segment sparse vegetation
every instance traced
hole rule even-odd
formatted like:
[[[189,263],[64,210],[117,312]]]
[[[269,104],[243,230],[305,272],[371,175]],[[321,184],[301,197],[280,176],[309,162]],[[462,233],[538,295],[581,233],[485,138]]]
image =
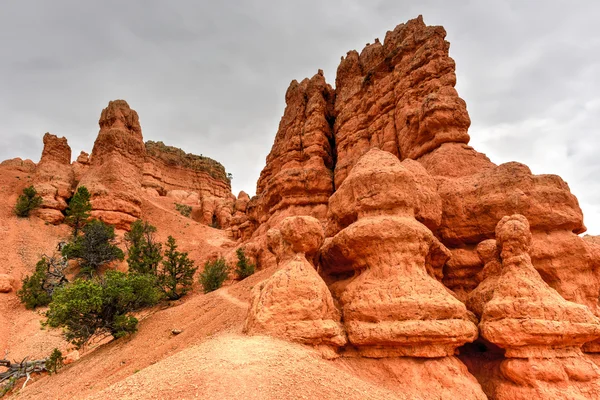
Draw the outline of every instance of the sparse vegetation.
[[[17,291],[17,296],[27,309],[34,309],[37,307],[47,306],[51,301],[52,297],[44,288],[45,283],[47,276],[47,263],[44,257],[36,265],[35,272],[30,276],[26,276],[23,280],[21,289]]]
[[[41,206],[42,202],[43,202],[42,197],[38,195],[36,189],[32,186],[23,189],[23,194],[20,195],[14,208],[14,213],[19,217],[24,218],[28,217],[33,210]]]
[[[107,271],[104,276],[98,276],[90,280],[78,279],[56,291],[48,310],[46,324],[52,327],[62,327],[65,339],[79,348],[94,337],[111,335],[115,338],[120,338],[136,331],[138,320],[134,317],[130,313],[157,303],[162,296],[156,285],[156,278],[151,275],[127,274],[116,271]]]
[[[203,287],[205,294],[215,290],[219,289],[228,277],[229,266],[227,264],[224,258],[221,257],[213,261],[206,261],[203,272],[200,275],[200,282]]]
[[[192,208],[191,206],[177,203],[175,203],[175,207],[178,212],[182,215],[189,218],[191,216]]]
[[[27,276],[23,279],[21,289],[17,291],[17,295],[22,303],[29,309],[46,306],[51,302],[54,291],[68,282],[64,272],[67,267],[66,259],[59,257],[49,257],[43,256],[36,265],[35,271],[31,276]]]
[[[235,271],[238,277],[238,279],[242,280],[251,275],[255,273],[255,264],[253,264],[248,260],[242,247],[241,247],[236,250],[236,255],[238,259]]]
[[[179,166],[208,173],[212,178],[227,182],[227,175],[224,166],[218,162],[208,157],[201,155],[195,155],[184,151],[175,147],[166,145],[162,142],[147,141],[145,144],[146,150],[148,154],[161,160],[168,165]]]
[[[98,273],[99,267],[116,260],[123,260],[124,256],[124,252],[115,245],[115,238],[114,227],[97,220],[92,220],[82,228],[83,235],[75,237],[72,241],[64,246],[62,253],[66,258],[79,260],[81,269],[81,274],[90,277]]]
[[[188,252],[178,252],[175,239],[169,235],[166,245],[166,249],[164,255],[165,259],[162,263],[162,267],[158,273],[157,277],[159,286],[164,293],[169,299],[174,300],[179,299],[190,290],[193,282],[193,276],[197,269],[194,265],[194,262],[188,258]]]
[[[89,220],[92,208],[90,200],[91,196],[89,192],[85,186],[78,187],[76,192],[70,200],[66,213],[66,222],[73,227],[73,237],[76,238],[81,230]]]
[[[46,360],[45,364],[46,370],[50,373],[48,374],[58,373],[58,370],[64,366],[64,361],[65,357],[63,357],[62,352],[55,347],[51,354]]]
[[[156,228],[145,221],[137,220],[131,226],[131,230],[124,235],[128,253],[127,261],[129,266],[129,271],[144,274],[151,274],[156,275],[158,270],[159,265],[162,259],[161,251],[162,245],[156,241],[155,236]]]

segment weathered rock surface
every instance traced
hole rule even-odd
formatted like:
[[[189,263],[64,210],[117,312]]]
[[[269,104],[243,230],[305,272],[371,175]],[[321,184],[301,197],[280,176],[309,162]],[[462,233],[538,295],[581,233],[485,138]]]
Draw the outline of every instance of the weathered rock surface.
[[[144,188],[151,188],[155,190],[161,195],[166,195],[169,191],[182,190],[196,193],[199,198],[206,197],[228,198],[231,194],[231,187],[224,167],[219,163],[207,157],[187,153],[177,148],[165,145],[161,142],[148,141],[144,144],[147,152],[143,170],[143,180],[142,184]]]
[[[62,222],[64,219],[63,211],[67,208],[67,201],[71,196],[73,192],[75,181],[74,173],[71,168],[71,151],[66,138],[59,138],[53,134],[46,133],[43,138],[44,146],[40,162],[36,167],[34,179],[34,186],[39,195],[44,199],[40,209],[36,210],[35,214],[46,221],[56,224]]]
[[[505,349],[505,360],[500,363],[500,375],[496,376],[493,390],[495,399],[591,399],[600,397],[600,369],[580,351],[583,344],[600,336],[600,321],[586,306],[567,301],[545,283],[533,266],[529,254],[532,238],[528,221],[523,215],[511,215],[503,218],[497,225],[496,238],[502,261],[502,271],[493,290],[493,297],[484,305],[480,326],[482,336],[487,340]],[[487,254],[492,259],[493,254]]]
[[[14,280],[10,275],[6,274],[0,274],[0,293],[8,293],[12,291],[13,289]]]
[[[477,243],[483,240],[493,238],[496,224],[503,216],[518,213],[527,217],[533,229],[542,231],[565,230],[580,233],[584,230],[582,213],[576,198],[571,194],[567,185],[561,178],[555,175],[533,175],[527,166],[514,162],[510,162],[461,179],[440,179],[438,186],[438,192],[443,202],[443,216],[439,233],[444,243],[455,245],[466,243]]]
[[[427,174],[420,166],[415,170],[411,161],[401,163],[393,154],[373,148],[360,159],[344,182],[330,200],[328,232],[334,233],[339,228],[343,228],[321,248],[321,258],[325,272],[332,274],[355,272],[354,278],[346,285],[340,296],[344,323],[350,343],[358,347],[360,353],[369,357],[410,356],[425,357],[440,357],[452,355],[458,347],[477,338],[477,331],[473,315],[468,312],[464,304],[451,295],[441,283],[432,277],[434,271],[446,262],[450,254],[426,226],[416,220],[417,216],[427,216],[426,220],[434,226],[442,203],[433,201],[436,196],[424,196],[428,200],[423,203],[419,191]]]
[[[377,40],[363,49],[360,54],[355,51],[349,52],[338,67],[336,79],[335,124],[335,135],[337,151],[337,163],[335,167],[335,187],[339,187],[359,158],[374,146],[393,154],[402,159],[409,158],[417,159],[445,143],[468,143],[469,139],[467,132],[470,122],[465,103],[458,95],[454,87],[456,81],[454,61],[448,56],[449,43],[444,40],[446,33],[441,26],[426,26],[420,17],[397,26],[394,30],[387,33],[383,45]]]
[[[282,221],[280,229],[271,229],[268,233],[269,248],[276,254],[278,264],[281,269],[254,289],[254,296],[246,323],[245,331],[250,334],[266,334],[297,342],[314,345],[328,345],[336,348],[346,344],[346,338],[340,322],[340,314],[334,305],[333,299],[326,284],[308,261],[306,256],[315,253],[322,243],[324,236],[320,222],[313,217],[288,217]]]
[[[229,226],[234,199],[231,194],[230,183],[223,166],[210,158],[186,153],[179,149],[165,145],[161,142],[143,142],[142,132],[137,113],[123,100],[110,101],[108,108],[103,110],[99,123],[100,131],[90,158],[83,152],[72,166],[80,185],[86,186],[92,195],[93,216],[126,230],[132,222],[141,217],[141,194],[145,193],[157,196],[169,196],[179,203],[192,206],[198,210],[196,219],[208,225],[212,224],[224,228]]]
[[[248,248],[257,250],[253,256],[263,268],[275,262],[266,250],[266,234],[269,229],[276,228],[281,221],[289,216],[310,215],[324,222],[327,214],[327,202],[333,191],[333,175],[334,153],[332,148],[333,132],[330,121],[332,117],[334,96],[334,90],[325,81],[321,70],[316,75],[299,83],[293,80],[286,93],[286,108],[265,167],[262,171],[257,184],[256,197],[247,204],[246,219],[239,216],[234,218],[232,228],[236,237],[246,238],[252,234],[252,243]]]
[[[17,170],[28,173],[35,171],[36,164],[32,161],[28,159],[24,160],[20,158],[15,158],[0,162],[0,166]]]
[[[107,108],[103,109],[99,122],[100,130],[92,151],[89,172],[80,180],[80,185],[86,186],[90,192],[93,209],[92,216],[123,229],[128,227],[130,223],[141,217],[140,201],[142,176],[142,168],[145,156],[145,149],[138,114],[123,100],[110,101]]]
[[[474,290],[470,292],[466,301],[467,308],[475,314],[480,319],[482,316],[484,307],[492,298],[502,270],[502,262],[500,256],[500,251],[498,248],[496,240],[492,239],[488,239],[480,243],[477,247],[477,253],[484,266],[481,272],[481,282]]]

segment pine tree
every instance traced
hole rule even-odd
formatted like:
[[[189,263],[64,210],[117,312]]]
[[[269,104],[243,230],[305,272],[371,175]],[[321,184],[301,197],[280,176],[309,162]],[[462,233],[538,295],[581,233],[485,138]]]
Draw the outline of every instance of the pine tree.
[[[250,263],[250,262],[246,256],[242,247],[241,247],[236,250],[236,253],[238,260],[235,271],[239,279],[242,280],[251,275],[255,273],[255,265]]]
[[[90,201],[91,195],[85,186],[80,186],[70,201],[66,213],[66,220],[73,228],[73,237],[76,238],[79,232],[87,222],[90,216],[90,212],[92,208]]]
[[[75,237],[72,241],[63,247],[62,251],[62,255],[69,259],[75,259],[79,260],[82,274],[91,277],[96,274],[101,266],[116,260],[123,260],[124,256],[123,251],[116,246],[116,237],[114,231],[114,227],[97,220],[92,220],[85,225],[82,229],[84,235]]]
[[[131,230],[124,235],[128,252],[128,256],[127,260],[130,271],[142,274],[157,274],[159,264],[162,259],[161,251],[162,245],[156,241],[154,235],[156,228],[145,221],[137,220],[131,226]]]
[[[39,207],[42,203],[42,198],[38,195],[36,189],[32,186],[23,189],[23,194],[19,196],[16,204],[14,210],[15,214],[19,217],[23,218],[28,217],[31,211]]]
[[[188,252],[178,252],[175,239],[169,235],[166,245],[166,249],[164,254],[165,259],[162,263],[162,267],[158,274],[158,284],[169,299],[174,300],[179,299],[191,289],[194,273],[198,270],[194,266],[194,262],[188,258]]]

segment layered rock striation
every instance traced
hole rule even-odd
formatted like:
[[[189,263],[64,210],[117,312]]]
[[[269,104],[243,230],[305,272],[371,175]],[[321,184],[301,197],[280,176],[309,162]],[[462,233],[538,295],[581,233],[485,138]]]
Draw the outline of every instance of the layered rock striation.
[[[75,184],[75,178],[74,173],[71,167],[71,149],[67,142],[67,138],[60,138],[47,132],[43,138],[44,147],[41,158],[35,169],[35,173],[33,181],[36,190],[43,200],[42,204],[40,209],[36,210],[36,215],[48,222],[53,223],[61,223],[64,219],[63,211],[68,207],[67,201],[72,195]]]
[[[529,223],[526,217],[518,214],[502,218],[496,229],[496,239],[502,262],[501,273],[491,285],[488,277],[488,285],[492,287],[492,298],[484,304],[480,325],[481,334],[488,341],[505,350],[505,358],[500,365],[500,374],[494,382],[494,399],[555,399],[598,398],[600,394],[600,369],[580,351],[583,344],[600,337],[600,321],[586,306],[567,301],[545,283],[533,266],[529,253],[532,240]]]
[[[357,347],[360,353],[369,357],[412,356],[421,357],[441,357],[453,355],[456,348],[477,338],[477,330],[474,316],[468,312],[464,304],[451,295],[435,277],[435,271],[448,260],[449,253],[427,226],[416,219],[421,218],[433,226],[439,222],[441,202],[428,188],[427,174],[420,165],[409,160],[401,163],[393,154],[373,148],[362,157],[330,200],[328,233],[334,234],[321,249],[321,258],[324,272],[331,274],[354,273],[338,292],[349,342]]]
[[[91,193],[92,217],[114,225],[120,229],[128,229],[129,224],[142,216],[142,197],[169,197],[173,202],[188,205],[194,209],[193,217],[200,222],[222,228],[229,227],[234,208],[235,198],[231,193],[230,180],[223,166],[210,158],[186,153],[179,149],[152,141],[144,143],[138,115],[124,100],[114,100],[103,110],[99,121],[100,129],[91,154],[83,152],[71,164],[71,150],[65,138],[59,138],[48,133],[44,137],[44,148],[40,162],[36,166],[16,159],[2,164],[7,167],[16,167],[28,172],[32,169],[35,173],[33,178],[34,186],[43,198],[42,206],[35,214],[53,224],[62,223],[69,199],[78,185],[86,186]]]

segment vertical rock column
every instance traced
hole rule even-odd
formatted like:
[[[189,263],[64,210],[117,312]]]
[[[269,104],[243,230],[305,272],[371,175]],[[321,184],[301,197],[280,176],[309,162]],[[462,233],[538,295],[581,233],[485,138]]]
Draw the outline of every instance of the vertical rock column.
[[[110,101],[107,108],[103,110],[99,121],[100,131],[94,145],[90,162],[90,167],[80,183],[88,188],[92,197],[91,201],[93,207],[92,216],[123,229],[128,228],[131,223],[141,216],[140,200],[142,187],[142,171],[146,152],[138,115],[124,100]]]
[[[60,138],[47,132],[43,138],[44,146],[40,162],[36,167],[34,179],[34,186],[39,194],[44,199],[41,208],[35,211],[35,214],[44,220],[54,224],[61,223],[64,219],[63,211],[67,208],[67,201],[71,196],[73,192],[74,180],[74,174],[71,167],[71,149],[68,144],[66,138]]]

